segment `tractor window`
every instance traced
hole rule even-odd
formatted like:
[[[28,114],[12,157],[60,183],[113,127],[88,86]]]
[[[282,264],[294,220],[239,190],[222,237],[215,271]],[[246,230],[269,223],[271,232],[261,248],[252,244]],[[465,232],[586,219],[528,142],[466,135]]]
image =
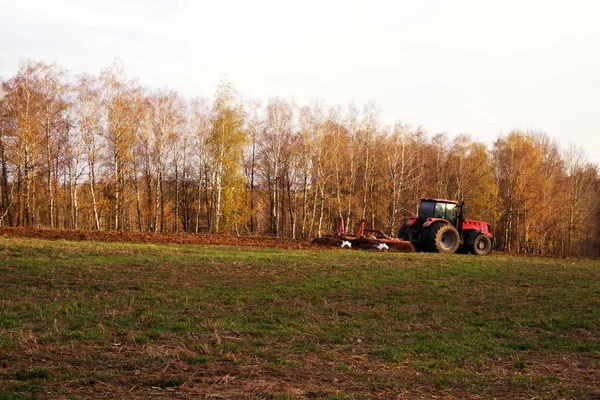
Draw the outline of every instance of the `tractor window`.
[[[432,218],[434,215],[435,203],[431,202],[427,202],[423,201],[420,206],[418,216],[420,218]]]
[[[446,203],[446,219],[453,224],[454,224],[457,218],[458,218],[457,205],[448,203],[447,205]]]
[[[435,206],[435,210],[434,217],[437,218],[446,218],[445,214],[446,210],[446,203],[436,203]]]

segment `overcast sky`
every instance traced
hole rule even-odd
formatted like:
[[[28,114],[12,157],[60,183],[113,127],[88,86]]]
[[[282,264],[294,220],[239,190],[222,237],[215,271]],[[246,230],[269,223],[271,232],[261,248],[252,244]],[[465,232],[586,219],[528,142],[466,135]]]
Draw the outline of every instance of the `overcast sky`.
[[[0,77],[9,77],[17,71],[19,61],[26,58],[56,63],[74,73],[97,73],[117,58],[122,59],[127,73],[151,88],[169,87],[186,96],[211,96],[224,73],[242,94],[264,101],[276,96],[293,98],[299,106],[322,100],[329,104],[362,105],[373,100],[381,112],[382,123],[390,125],[399,120],[414,126],[421,125],[430,133],[446,132],[452,136],[463,132],[489,144],[500,135],[515,129],[533,129],[546,132],[565,147],[571,142],[584,146],[590,159],[600,165],[600,1],[552,0],[345,1],[307,0],[293,2],[281,0],[144,1],[108,0],[98,1],[0,0]]]

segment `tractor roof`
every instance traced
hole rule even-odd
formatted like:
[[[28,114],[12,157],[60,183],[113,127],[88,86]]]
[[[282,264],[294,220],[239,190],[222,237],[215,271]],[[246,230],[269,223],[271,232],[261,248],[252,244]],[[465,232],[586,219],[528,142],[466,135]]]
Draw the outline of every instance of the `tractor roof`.
[[[434,202],[440,202],[454,204],[458,204],[458,202],[456,201],[443,199],[429,198],[422,198],[421,201]]]

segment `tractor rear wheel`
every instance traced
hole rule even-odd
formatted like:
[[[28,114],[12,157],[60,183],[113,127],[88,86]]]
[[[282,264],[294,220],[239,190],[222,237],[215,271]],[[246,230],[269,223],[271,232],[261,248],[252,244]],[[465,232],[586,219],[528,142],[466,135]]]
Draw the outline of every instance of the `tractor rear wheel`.
[[[460,236],[457,230],[452,225],[446,224],[437,224],[431,228],[428,237],[428,247],[431,251],[448,254],[454,254],[460,245]]]
[[[471,249],[471,253],[477,255],[488,255],[491,251],[492,245],[491,241],[489,237],[482,233],[477,235],[474,240]]]

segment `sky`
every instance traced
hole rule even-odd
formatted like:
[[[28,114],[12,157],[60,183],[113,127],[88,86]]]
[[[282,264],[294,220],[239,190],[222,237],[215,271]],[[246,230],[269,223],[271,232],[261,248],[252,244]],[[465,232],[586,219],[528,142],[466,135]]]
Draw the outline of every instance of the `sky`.
[[[373,101],[380,111],[382,125],[392,125],[398,121],[423,128],[431,134],[446,132],[450,137],[465,133],[490,145],[499,136],[517,129],[544,131],[566,148],[571,142],[584,148],[591,162],[600,163],[600,2],[593,0],[452,0],[392,1],[311,0],[295,1],[273,0],[214,0],[210,1],[156,0],[77,0],[0,0],[0,77],[14,76],[22,59],[56,63],[74,73],[97,73],[116,59],[123,61],[127,74],[150,88],[170,87],[187,97],[211,97],[224,74],[241,94],[267,102],[270,97],[292,98],[299,106],[317,102],[362,106]]]

